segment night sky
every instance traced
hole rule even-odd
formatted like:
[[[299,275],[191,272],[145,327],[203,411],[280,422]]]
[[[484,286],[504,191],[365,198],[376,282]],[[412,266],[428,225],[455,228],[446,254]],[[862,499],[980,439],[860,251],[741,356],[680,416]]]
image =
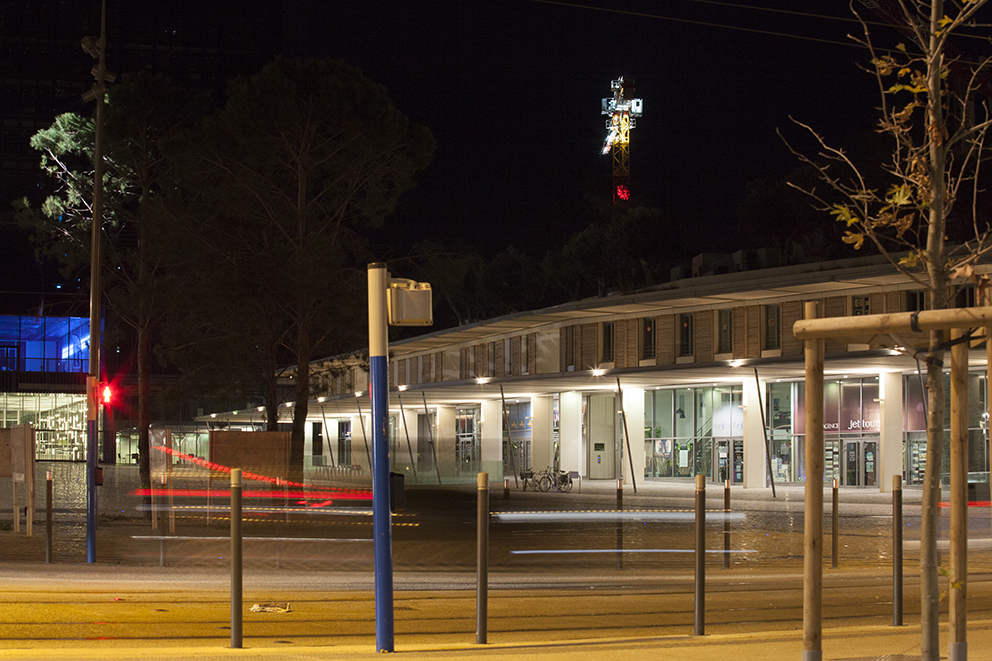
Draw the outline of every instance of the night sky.
[[[775,132],[778,128],[810,154],[816,150],[789,117],[810,123],[836,144],[857,150],[873,132],[878,96],[874,78],[860,69],[870,56],[845,36],[861,32],[844,1],[826,0],[591,0],[573,3],[532,0],[457,1],[453,0],[204,0],[195,10],[256,38],[217,37],[248,73],[274,53],[342,58],[361,67],[370,78],[386,86],[402,113],[431,129],[437,142],[434,158],[415,189],[405,194],[379,242],[404,247],[429,237],[491,256],[511,246],[539,258],[590,223],[593,204],[611,199],[612,157],[600,155],[607,118],[600,113],[601,98],[611,96],[610,82],[621,76],[635,80],[645,113],[631,133],[630,154],[632,203],[660,209],[686,259],[701,251],[733,252],[750,239],[738,229],[737,214],[750,180],[781,181],[800,165]],[[175,0],[110,0],[108,67],[123,74],[113,50],[139,27],[160,38],[181,40],[167,19],[191,10]],[[90,63],[79,51],[77,35],[96,28],[48,11],[36,18],[45,32],[59,33],[63,48],[49,65],[84,72]],[[89,110],[74,90],[52,113]],[[873,34],[889,46],[902,39],[891,27],[873,26]],[[98,17],[99,0],[70,0],[94,20]],[[870,21],[879,19],[859,1],[855,4]],[[10,247],[3,253],[5,264],[15,262]],[[8,288],[30,289],[8,277]],[[176,79],[177,71],[159,71]]]
[[[390,227],[409,240],[432,235],[458,239],[491,253],[510,245],[538,255],[584,227],[590,197],[610,197],[611,156],[600,156],[606,118],[600,114],[600,99],[611,95],[610,81],[620,76],[635,80],[645,111],[631,135],[630,156],[633,202],[662,209],[666,220],[707,233],[717,251],[739,248],[734,215],[750,179],[780,180],[799,165],[776,134],[777,127],[798,139],[803,132],[790,124],[789,116],[806,121],[842,142],[872,131],[876,101],[873,78],[858,69],[869,57],[845,38],[858,24],[824,17],[849,18],[846,2],[753,2],[787,11],[783,13],[698,0],[631,0],[577,4],[512,0],[492,2],[428,1],[413,3],[374,0],[342,3],[298,2],[284,33],[286,51],[347,58],[388,89],[405,114],[431,128],[438,143],[434,161],[416,190],[406,196]],[[824,16],[795,14],[797,5]]]

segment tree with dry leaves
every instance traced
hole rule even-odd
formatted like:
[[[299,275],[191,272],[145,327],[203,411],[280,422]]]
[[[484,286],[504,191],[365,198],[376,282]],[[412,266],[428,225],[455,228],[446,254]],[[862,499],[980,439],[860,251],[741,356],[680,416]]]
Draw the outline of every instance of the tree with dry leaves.
[[[799,158],[816,169],[826,189],[802,188],[846,227],[843,240],[857,249],[868,243],[884,254],[901,273],[924,289],[929,310],[948,309],[952,304],[956,288],[973,280],[983,292],[988,281],[975,275],[974,266],[992,249],[992,231],[980,212],[985,176],[982,169],[989,155],[984,144],[991,121],[987,102],[992,90],[988,75],[990,59],[970,57],[957,47],[959,38],[978,25],[979,13],[987,0],[942,1],[892,0],[886,3],[872,3],[907,40],[891,49],[881,49],[872,32],[878,25],[857,14],[863,31],[854,39],[871,52],[871,72],[877,79],[881,102],[877,130],[890,141],[890,158],[881,164],[882,176],[867,174],[868,166],[854,162],[844,150],[830,145],[818,130],[797,121],[818,144],[818,154],[812,157],[793,149]],[[921,524],[921,575],[922,659],[939,660],[939,584],[936,539],[944,438],[945,396],[942,358],[947,347],[943,331],[932,331],[927,352],[927,456]]]

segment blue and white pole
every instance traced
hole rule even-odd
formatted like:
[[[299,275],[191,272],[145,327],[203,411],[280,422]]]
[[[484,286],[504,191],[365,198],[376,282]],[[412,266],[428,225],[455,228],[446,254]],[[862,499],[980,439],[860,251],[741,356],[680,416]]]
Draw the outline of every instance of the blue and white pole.
[[[388,317],[386,300],[388,281],[386,265],[382,263],[368,264],[370,387],[372,441],[374,571],[376,647],[377,652],[394,652],[393,581],[389,471],[390,472],[387,431],[389,401],[387,372],[388,340]]]

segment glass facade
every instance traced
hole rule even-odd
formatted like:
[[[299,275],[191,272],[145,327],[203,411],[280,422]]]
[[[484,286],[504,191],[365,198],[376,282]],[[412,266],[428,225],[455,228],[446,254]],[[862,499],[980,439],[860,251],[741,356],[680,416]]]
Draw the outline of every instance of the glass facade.
[[[711,387],[656,390],[645,392],[645,477],[664,478],[690,478],[699,473],[721,480],[729,479],[735,483],[743,481],[743,432],[742,385],[728,385]]]
[[[76,317],[0,316],[0,371],[71,373],[86,374],[89,369],[89,319]]]

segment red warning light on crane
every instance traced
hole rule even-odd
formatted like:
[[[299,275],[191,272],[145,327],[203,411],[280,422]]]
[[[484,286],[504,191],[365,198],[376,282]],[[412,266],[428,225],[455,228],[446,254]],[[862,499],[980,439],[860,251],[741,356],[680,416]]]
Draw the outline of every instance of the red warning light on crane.
[[[630,191],[628,187],[622,184],[621,184],[616,187],[616,197],[621,200],[629,200],[630,196]]]

